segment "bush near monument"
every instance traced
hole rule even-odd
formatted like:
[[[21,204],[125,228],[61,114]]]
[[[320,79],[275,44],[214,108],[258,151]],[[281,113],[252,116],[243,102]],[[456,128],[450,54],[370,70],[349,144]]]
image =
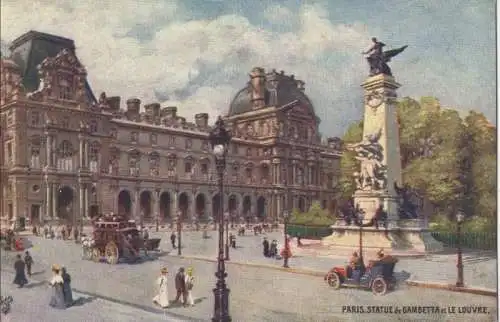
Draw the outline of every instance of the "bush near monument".
[[[488,224],[475,226],[474,231],[488,232],[489,227],[496,227],[496,190],[496,127],[491,124],[483,114],[472,111],[463,119],[456,110],[442,108],[438,100],[432,97],[423,97],[418,101],[407,97],[398,102],[398,120],[400,127],[400,138],[403,174],[403,181],[422,198],[422,211],[429,214],[432,220],[443,216],[453,223],[458,208],[463,210],[471,223],[479,219],[485,219]],[[355,188],[353,174],[360,166],[351,152],[344,152],[341,161],[341,176],[340,180],[342,199],[347,200],[353,195]],[[343,138],[345,143],[355,143],[362,139],[363,121],[353,123],[346,132]],[[465,223],[464,230],[474,224]]]
[[[308,212],[301,213],[298,209],[294,209],[288,222],[287,229],[287,233],[291,236],[295,236],[299,235],[303,238],[310,239],[319,239],[331,235],[332,229],[329,227],[335,223],[335,219],[325,210],[321,208],[321,204],[315,200],[312,204]]]

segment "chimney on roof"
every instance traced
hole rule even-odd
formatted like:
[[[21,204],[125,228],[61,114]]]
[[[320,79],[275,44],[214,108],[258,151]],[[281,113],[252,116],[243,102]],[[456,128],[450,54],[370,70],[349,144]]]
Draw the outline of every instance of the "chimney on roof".
[[[175,119],[177,116],[177,107],[173,106],[169,106],[162,109],[160,115],[162,118],[173,119]]]
[[[121,99],[120,96],[113,96],[115,97],[111,97],[107,98],[107,102],[110,111],[119,111],[120,107],[120,103]]]
[[[139,116],[140,106],[141,102],[140,99],[136,98],[131,98],[126,101],[127,107],[126,115],[128,120],[137,120],[137,119]]]
[[[197,127],[203,128],[207,128],[208,126],[208,119],[209,117],[208,113],[200,113],[195,115],[195,123]]]
[[[250,73],[251,95],[251,100],[255,109],[265,106],[265,86],[266,80],[265,69],[258,67],[254,67]]]

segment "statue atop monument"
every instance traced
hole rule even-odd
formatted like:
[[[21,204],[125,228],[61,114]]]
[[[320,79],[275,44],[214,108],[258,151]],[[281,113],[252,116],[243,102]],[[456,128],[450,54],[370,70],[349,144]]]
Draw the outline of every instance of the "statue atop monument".
[[[393,50],[383,51],[383,49],[386,45],[378,40],[374,37],[372,38],[373,46],[368,50],[361,53],[364,55],[368,55],[366,58],[370,67],[370,76],[374,76],[380,74],[384,74],[390,76],[392,76],[391,68],[386,64],[390,61],[393,56],[394,57],[405,50],[408,46],[406,45],[402,47]]]

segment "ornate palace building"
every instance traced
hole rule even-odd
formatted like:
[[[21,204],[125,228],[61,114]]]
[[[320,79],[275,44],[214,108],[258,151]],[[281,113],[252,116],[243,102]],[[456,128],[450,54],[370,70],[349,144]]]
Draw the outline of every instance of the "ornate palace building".
[[[29,223],[58,220],[76,224],[99,214],[111,212],[123,214],[141,222],[168,221],[180,211],[186,220],[207,219],[218,213],[218,194],[211,150],[207,139],[210,128],[207,113],[196,114],[194,124],[179,115],[176,107],[162,107],[157,103],[142,105],[138,98],[128,98],[121,110],[121,97],[108,97],[103,93],[96,99],[87,81],[87,72],[78,60],[73,40],[31,31],[12,42],[10,58],[1,60],[1,96],[0,100],[2,144],[1,159],[1,213],[4,222],[25,218]],[[337,137],[322,141],[318,132],[319,120],[304,90],[304,82],[282,72],[266,72],[259,67],[251,70],[249,82],[233,99],[225,119],[233,134],[225,180],[225,210],[235,217],[277,219],[286,210],[308,208],[313,200],[319,200],[323,207],[333,211],[335,204],[335,188],[338,176],[341,142]]]

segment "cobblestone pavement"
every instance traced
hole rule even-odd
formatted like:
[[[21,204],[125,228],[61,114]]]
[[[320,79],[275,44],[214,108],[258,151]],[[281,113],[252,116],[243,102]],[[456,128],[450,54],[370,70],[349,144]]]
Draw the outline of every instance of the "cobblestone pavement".
[[[42,321],[59,322],[77,321],[94,322],[111,322],[118,321],[131,322],[186,321],[185,319],[178,319],[170,315],[150,312],[132,306],[120,304],[75,292],[73,294],[75,305],[65,310],[59,310],[53,309],[48,306],[50,290],[47,283],[33,282],[21,289],[11,283],[15,275],[8,272],[2,271],[1,276],[1,296],[9,295],[13,297],[14,301],[11,306],[11,312],[6,316],[0,317],[1,321],[24,322]]]
[[[430,255],[424,258],[400,258],[395,270],[409,272],[411,280],[430,281],[444,283],[455,283],[457,277],[456,254],[442,254]],[[463,257],[464,269],[464,279],[467,286],[493,289],[497,289],[497,262],[496,253],[480,251],[470,251],[465,253]],[[263,257],[261,244],[263,236],[267,236],[268,240],[276,239],[283,245],[283,232],[271,232],[264,235],[258,236],[248,235],[237,238],[238,249],[230,249],[230,257],[232,261],[281,266],[283,262]],[[186,256],[197,256],[215,259],[217,255],[217,232],[209,231],[210,239],[202,239],[202,232],[186,232],[182,234],[183,245],[182,254]],[[325,257],[315,256],[307,252],[294,252],[299,255],[290,259],[289,264],[293,267],[327,272],[332,266],[344,265],[348,258],[348,255]],[[167,250],[172,250],[169,237],[171,232],[159,233],[152,232],[152,236],[162,237],[161,248]],[[173,251],[172,255],[176,255],[177,251]],[[367,254],[366,258],[370,258]]]
[[[329,288],[321,278],[247,266],[239,266],[228,264],[228,285],[231,290],[230,301],[230,308],[233,321],[251,322],[274,321],[300,322],[315,321],[398,321],[402,319],[412,321],[468,321],[472,319],[476,321],[495,321],[496,311],[496,298],[436,290],[408,287],[403,284],[395,291],[380,297],[375,296],[370,292],[351,289],[336,290]],[[169,284],[170,297],[174,295],[173,274],[180,266],[193,266],[196,280],[194,295],[197,300],[196,306],[192,308],[172,307],[167,312],[193,320],[210,320],[213,303],[212,289],[215,284],[214,272],[216,268],[215,264],[202,261],[181,259],[173,256],[162,256],[154,260],[147,260],[138,264],[125,264],[111,265],[82,260],[80,245],[69,242],[32,238],[34,247],[31,251],[35,261],[34,271],[38,273],[36,278],[40,280],[50,278],[50,264],[55,263],[67,266],[72,277],[74,289],[89,296],[109,297],[116,301],[146,308],[154,312],[154,307],[151,300],[154,295],[153,284],[160,268],[164,265],[169,267],[171,280]],[[402,306],[416,305],[427,306],[453,306],[479,305],[488,307],[489,314],[479,315],[395,314],[390,317],[379,315],[362,315],[342,312],[342,305],[381,305]],[[12,270],[14,253],[2,252],[2,270]],[[73,321],[89,321],[79,319]]]

